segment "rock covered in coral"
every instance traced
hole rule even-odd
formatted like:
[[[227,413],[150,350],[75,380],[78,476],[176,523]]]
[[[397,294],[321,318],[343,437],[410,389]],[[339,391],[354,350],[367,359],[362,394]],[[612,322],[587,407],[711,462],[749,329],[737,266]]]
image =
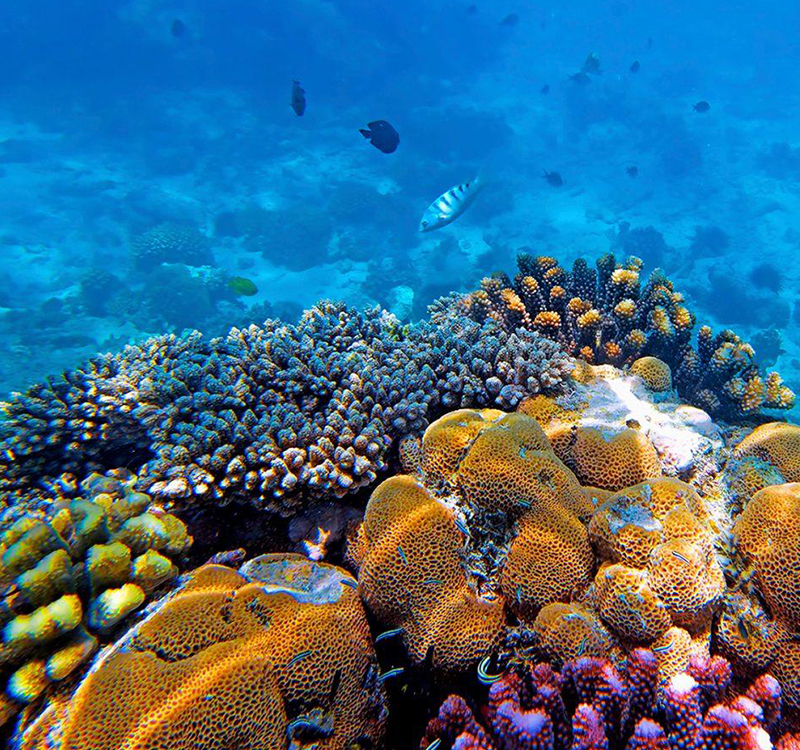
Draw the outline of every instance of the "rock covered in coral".
[[[346,572],[328,565],[313,563],[298,555],[272,555],[252,559],[237,571],[221,565],[207,565],[188,575],[180,588],[156,605],[147,617],[98,658],[68,699],[52,703],[36,718],[23,725],[17,736],[19,750],[102,750],[159,748],[173,750],[206,747],[256,749],[313,746],[323,750],[344,750],[357,746],[380,747],[386,715],[385,698],[366,619],[353,580]]]
[[[518,257],[519,272],[513,281],[503,273],[482,280],[481,290],[456,300],[450,308],[480,321],[492,318],[509,330],[531,329],[562,344],[566,350],[592,364],[630,365],[644,356],[657,357],[671,368],[673,382],[682,397],[716,417],[737,419],[758,413],[763,408],[789,409],[794,403],[794,395],[782,382],[777,373],[761,374],[752,347],[727,329],[715,336],[707,325],[698,330],[696,346],[692,344],[695,317],[683,304],[683,298],[662,271],[656,269],[641,286],[642,261],[633,257],[619,265],[611,253],[598,259],[596,271],[579,258],[568,273],[554,258],[522,254]]]
[[[459,694],[448,697],[428,725],[419,746],[423,750],[451,747],[461,750],[599,750],[626,747],[632,750],[667,750],[671,748],[694,748],[698,750],[768,750],[778,737],[781,702],[780,684],[765,674],[740,694],[731,689],[729,665],[721,658],[693,660],[687,672],[675,676],[663,690],[657,686],[654,653],[639,648],[630,655],[625,669],[617,669],[608,659],[584,656],[567,662],[559,674],[544,662],[511,670],[492,684],[482,709],[475,712]]]
[[[152,271],[163,263],[181,263],[192,266],[200,266],[214,263],[208,239],[195,228],[173,223],[162,223],[133,238],[131,242],[131,251],[134,267],[143,271]]]
[[[278,512],[292,512],[302,493],[340,496],[372,483],[387,466],[388,451],[396,439],[425,429],[429,420],[448,407],[498,404],[510,408],[531,393],[559,388],[572,367],[557,345],[528,330],[509,333],[492,322],[480,324],[466,318],[447,330],[425,323],[401,329],[394,318],[376,309],[359,313],[341,304],[326,302],[306,312],[297,326],[271,320],[260,326],[232,330],[227,337],[205,341],[199,335],[158,337],[114,355],[97,358],[84,367],[29,389],[6,404],[0,489],[6,493],[23,491],[43,478],[108,468],[123,458],[140,473],[140,486],[161,500],[179,505],[200,501],[227,502],[235,498]]]
[[[142,606],[154,590],[178,576],[178,565],[192,541],[183,522],[154,505],[150,496],[132,489],[137,477],[121,472],[108,476],[94,475],[88,478],[68,501],[17,505],[0,516],[0,582],[3,586],[0,615],[3,628],[0,649],[0,669],[3,691],[0,695],[0,724],[82,665],[125,618]]]
[[[540,608],[554,601],[567,601],[584,591],[590,582],[593,557],[586,528],[581,520],[591,514],[591,502],[569,470],[557,459],[539,425],[530,417],[491,410],[457,410],[431,424],[423,437],[420,474],[395,476],[376,487],[367,506],[364,522],[350,554],[359,569],[359,587],[370,610],[384,625],[401,628],[412,659],[421,663],[433,646],[432,665],[442,672],[464,671],[497,646],[504,630],[506,608],[531,622]]]

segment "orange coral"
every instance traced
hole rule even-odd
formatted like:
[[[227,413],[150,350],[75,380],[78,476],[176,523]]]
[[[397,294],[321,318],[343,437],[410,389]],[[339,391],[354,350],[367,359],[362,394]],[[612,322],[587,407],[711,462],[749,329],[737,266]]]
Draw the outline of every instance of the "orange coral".
[[[346,573],[291,555],[266,555],[243,567],[243,574],[222,566],[208,565],[195,571],[186,585],[163,603],[122,644],[103,655],[66,704],[54,704],[26,731],[19,746],[24,750],[44,750],[56,737],[58,750],[175,749],[202,747],[237,747],[243,750],[282,746],[309,731],[317,738],[319,749],[343,750],[364,739],[379,745],[383,734],[384,700],[364,611]]]
[[[760,425],[756,428],[739,443],[734,450],[735,458],[754,457],[766,461],[776,467],[781,473],[787,482],[800,482],[800,426],[779,422],[773,422]]]
[[[646,356],[635,360],[631,365],[630,372],[641,377],[648,389],[657,392],[669,391],[672,387],[672,377],[669,365],[656,357]]]
[[[733,528],[739,551],[755,571],[755,581],[774,616],[784,619],[794,629],[800,628],[800,517],[800,483],[791,483],[766,488],[756,493],[745,507]]]
[[[587,427],[581,427],[576,430],[568,447],[560,446],[557,452],[566,465],[573,469],[581,483],[617,491],[661,474],[661,468],[657,453],[651,442],[639,431],[627,428],[608,438],[598,429]]]
[[[577,603],[554,603],[544,607],[537,616],[532,628],[537,637],[539,647],[544,655],[553,662],[560,663],[582,656],[592,656],[618,658],[621,654],[621,649],[612,635],[592,610]]]

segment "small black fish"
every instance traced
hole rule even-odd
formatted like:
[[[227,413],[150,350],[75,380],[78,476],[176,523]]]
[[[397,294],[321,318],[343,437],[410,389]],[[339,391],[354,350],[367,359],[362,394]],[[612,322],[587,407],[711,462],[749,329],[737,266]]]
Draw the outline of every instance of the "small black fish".
[[[693,111],[700,113],[707,113],[710,109],[710,104],[706,101],[702,100],[693,105]]]
[[[637,60],[631,64],[630,68],[630,72],[634,74],[639,72],[641,68],[641,63]]]
[[[292,108],[297,116],[303,116],[306,109],[305,91],[301,86],[299,80],[293,80],[290,104]]]
[[[631,165],[626,168],[626,172],[630,178],[635,178],[638,176],[639,172],[637,165]]]
[[[513,27],[517,25],[519,21],[519,17],[516,13],[511,13],[504,18],[499,25],[506,27]]]
[[[647,40],[647,44],[646,45],[648,50],[651,50],[653,47],[653,40],[651,36],[649,36]]]
[[[367,129],[360,129],[359,132],[375,146],[379,150],[387,154],[395,151],[399,143],[399,135],[393,126],[388,122],[384,120],[378,120],[369,123]]]
[[[596,53],[592,52],[587,57],[582,67],[582,72],[587,73],[598,74],[601,72],[600,67],[600,59]]]
[[[569,76],[569,79],[575,83],[581,85],[588,85],[591,81],[590,77],[586,72],[580,71]]]
[[[549,84],[544,84],[540,90],[540,93],[544,94],[548,94],[550,92],[550,88]]]
[[[543,170],[542,176],[548,183],[550,185],[554,187],[559,187],[563,185],[563,180],[561,176],[558,172],[548,172],[547,170]]]
[[[467,11],[466,11],[468,15],[474,15],[477,11],[477,6],[474,4],[472,4],[467,7]]]
[[[173,21],[171,25],[171,33],[173,37],[178,38],[184,36],[187,30],[187,26],[180,19],[176,18]]]

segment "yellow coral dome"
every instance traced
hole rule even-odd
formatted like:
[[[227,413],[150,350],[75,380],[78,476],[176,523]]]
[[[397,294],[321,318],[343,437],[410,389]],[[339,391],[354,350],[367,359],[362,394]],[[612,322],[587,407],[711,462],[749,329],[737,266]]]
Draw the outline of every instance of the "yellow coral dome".
[[[649,356],[645,356],[634,361],[631,365],[630,369],[631,373],[640,376],[647,387],[654,392],[663,392],[672,389],[672,377],[671,370],[668,364],[655,357]]]

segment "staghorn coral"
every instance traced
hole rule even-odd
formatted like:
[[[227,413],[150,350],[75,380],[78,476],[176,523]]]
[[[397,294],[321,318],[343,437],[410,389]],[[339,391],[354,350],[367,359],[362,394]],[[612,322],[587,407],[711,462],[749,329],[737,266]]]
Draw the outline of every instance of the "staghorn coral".
[[[193,541],[181,520],[153,505],[149,496],[132,490],[137,478],[120,470],[108,476],[91,475],[70,498],[50,503],[21,504],[6,511],[0,518],[0,583],[4,586],[0,603],[1,642],[0,647],[0,675],[3,687],[1,719],[7,719],[23,705],[35,701],[48,687],[65,679],[82,664],[129,614],[138,609],[157,588],[177,577],[177,565]]]
[[[213,258],[208,239],[194,228],[172,223],[162,223],[133,238],[130,244],[133,264],[136,269],[148,272],[154,270],[163,263],[181,263],[193,266],[213,265]]]
[[[368,503],[363,524],[349,552],[359,572],[359,585],[369,610],[385,625],[401,629],[412,660],[422,662],[433,648],[432,664],[440,673],[462,672],[499,646],[505,626],[505,606],[522,620],[532,620],[541,608],[555,601],[569,601],[590,583],[593,557],[586,530],[581,520],[592,508],[571,472],[554,456],[540,427],[531,417],[491,410],[458,410],[430,424],[423,437],[419,475],[397,475],[377,486]]]
[[[668,278],[659,269],[652,272],[642,286],[642,261],[632,257],[620,265],[611,254],[600,257],[595,271],[579,258],[568,273],[554,258],[522,254],[518,257],[519,272],[513,281],[502,273],[483,280],[480,290],[450,302],[453,314],[465,313],[476,320],[494,319],[509,330],[528,328],[561,343],[567,351],[593,364],[629,365],[644,356],[657,357],[671,368],[673,381],[680,396],[714,416],[737,419],[758,413],[761,408],[791,409],[795,397],[774,372],[762,377],[752,348],[728,329],[715,336],[707,325],[698,330],[696,347],[691,342],[695,319]]]
[[[310,562],[301,556],[272,554],[253,559],[237,570],[219,565],[207,565],[191,573],[179,589],[159,603],[153,612],[100,657],[66,700],[55,702],[17,733],[19,750],[114,750],[123,746],[132,750],[210,747],[251,749],[306,746],[311,740],[321,750],[381,746],[385,719],[384,694],[364,612],[349,574],[332,566]]]
[[[359,313],[343,305],[325,302],[307,311],[295,327],[273,319],[260,326],[232,330],[227,337],[205,341],[198,335],[157,337],[117,354],[96,358],[83,368],[19,394],[6,403],[0,458],[0,492],[9,498],[48,477],[109,468],[124,460],[140,474],[140,486],[161,500],[179,505],[200,501],[224,503],[236,498],[281,513],[293,512],[301,494],[340,496],[369,484],[387,467],[388,452],[395,439],[424,430],[430,419],[449,407],[497,405],[513,408],[525,395],[560,388],[571,367],[557,345],[527,330],[510,334],[492,322],[480,324],[465,318],[446,331],[426,322],[401,330],[394,319],[377,309]]]
[[[730,689],[729,666],[722,658],[692,660],[686,673],[676,675],[662,691],[657,688],[654,653],[640,648],[630,654],[625,669],[618,669],[606,659],[585,656],[567,662],[559,674],[543,663],[508,671],[491,686],[481,710],[475,712],[463,698],[453,694],[443,702],[436,717],[429,722],[419,746],[421,750],[437,747],[477,750],[592,750],[626,747],[632,749],[765,750],[771,746],[771,736],[778,740],[781,709],[781,694],[779,682],[765,674],[739,695]]]

